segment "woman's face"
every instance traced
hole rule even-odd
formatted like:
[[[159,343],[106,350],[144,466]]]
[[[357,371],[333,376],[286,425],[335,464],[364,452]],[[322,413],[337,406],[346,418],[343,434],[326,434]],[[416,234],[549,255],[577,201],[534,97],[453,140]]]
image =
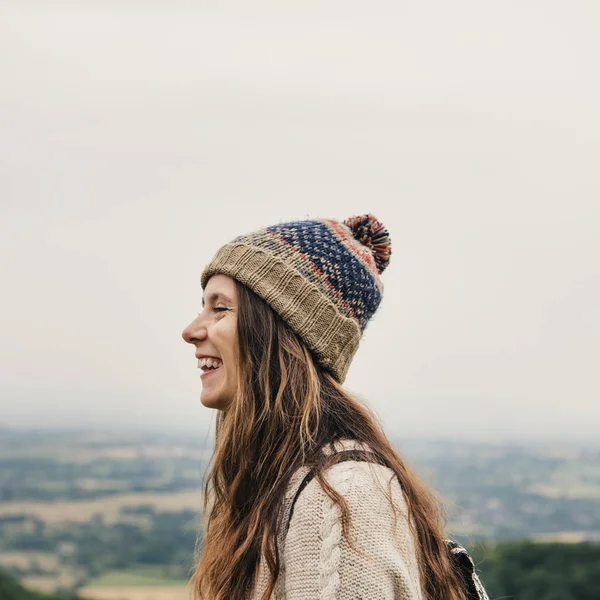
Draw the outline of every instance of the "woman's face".
[[[225,410],[233,399],[237,389],[237,361],[235,357],[237,340],[237,293],[234,279],[222,274],[215,274],[208,280],[202,301],[202,312],[182,331],[182,336],[185,341],[195,346],[195,355],[198,360],[199,371],[202,384],[201,403],[207,407]],[[202,357],[215,358],[220,366],[216,370],[208,368],[202,361]]]

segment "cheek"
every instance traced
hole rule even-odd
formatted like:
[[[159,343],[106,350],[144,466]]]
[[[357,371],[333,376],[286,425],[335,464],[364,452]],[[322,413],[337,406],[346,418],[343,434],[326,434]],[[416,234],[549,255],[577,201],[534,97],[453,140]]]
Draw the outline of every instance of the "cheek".
[[[233,325],[229,323],[223,323],[223,326],[218,329],[218,331],[215,330],[213,338],[215,343],[220,351],[223,357],[228,359],[230,363],[235,356],[236,340],[236,329],[235,322]]]
[[[237,370],[237,366],[239,358],[237,357],[238,352],[237,341],[235,333],[235,330],[233,330],[228,340],[228,353],[233,367]]]

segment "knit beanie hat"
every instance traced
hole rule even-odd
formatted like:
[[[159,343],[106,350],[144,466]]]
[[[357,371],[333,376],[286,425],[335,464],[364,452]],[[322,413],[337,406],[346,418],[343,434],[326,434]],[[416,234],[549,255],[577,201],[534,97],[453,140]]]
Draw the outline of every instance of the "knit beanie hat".
[[[244,284],[268,303],[303,340],[312,351],[319,364],[330,372],[339,383],[343,383],[352,360],[368,322],[374,315],[382,299],[383,285],[379,276],[389,264],[391,253],[391,241],[387,230],[372,214],[349,217],[341,222],[330,219],[303,220],[277,224],[239,236],[220,248],[201,274],[201,286],[204,291],[209,278],[215,274],[224,274]]]

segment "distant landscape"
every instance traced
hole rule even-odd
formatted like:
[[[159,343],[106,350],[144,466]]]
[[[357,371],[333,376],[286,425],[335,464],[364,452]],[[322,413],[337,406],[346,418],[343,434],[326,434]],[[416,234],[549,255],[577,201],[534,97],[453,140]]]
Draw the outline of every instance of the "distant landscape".
[[[24,431],[0,429],[0,569],[30,589],[102,600],[173,600],[188,598],[186,583],[193,568],[195,551],[201,547],[200,521],[202,502],[201,483],[211,451],[196,440],[177,435],[78,431]],[[581,566],[581,553],[596,555],[595,565],[600,563],[600,448],[570,444],[490,444],[410,439],[394,441],[401,454],[445,502],[448,514],[447,534],[467,546],[477,562],[479,573],[492,595],[511,593],[506,585],[516,585],[516,574],[501,576],[509,561],[530,544],[549,555],[539,559],[538,570],[561,554],[561,570],[566,573],[570,555]],[[580,568],[574,584],[564,582],[562,596],[529,595],[525,590],[518,598],[547,598],[551,600],[586,600],[587,588]]]

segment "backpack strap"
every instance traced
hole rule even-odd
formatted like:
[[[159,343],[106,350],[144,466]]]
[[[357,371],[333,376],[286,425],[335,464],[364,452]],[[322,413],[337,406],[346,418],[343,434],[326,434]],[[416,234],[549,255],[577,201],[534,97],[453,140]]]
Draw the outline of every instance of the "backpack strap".
[[[467,550],[454,541],[449,539],[445,540],[451,561],[455,567],[461,574],[465,590],[468,600],[490,600],[476,572],[474,563]],[[351,461],[370,462],[385,465],[373,452],[360,450],[346,450],[335,453],[336,460],[331,464],[336,464],[340,462]],[[311,469],[304,477],[297,489],[293,498],[286,523],[284,536],[288,532],[295,505],[301,493],[314,477],[314,470]]]
[[[461,574],[467,596],[469,600],[489,600],[487,593],[481,582],[475,569],[475,565],[467,550],[456,542],[447,538],[446,542],[453,564],[457,567]]]

